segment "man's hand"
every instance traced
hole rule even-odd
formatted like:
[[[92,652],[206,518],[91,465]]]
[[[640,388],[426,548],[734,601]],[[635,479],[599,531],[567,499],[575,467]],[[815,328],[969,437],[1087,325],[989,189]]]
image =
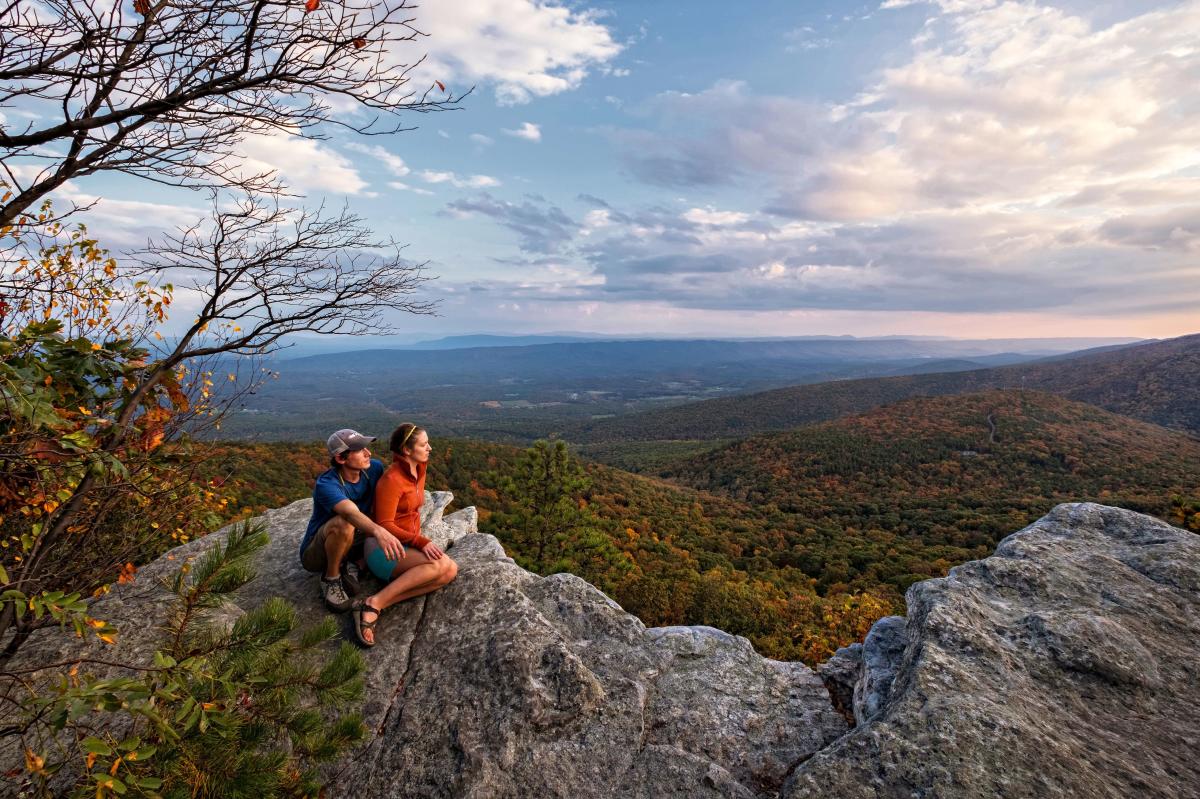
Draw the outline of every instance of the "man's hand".
[[[432,562],[444,557],[444,553],[436,544],[431,541],[420,549]]]
[[[380,525],[374,525],[373,534],[380,547],[384,552],[388,559],[393,562],[397,562],[402,558],[406,558],[406,552],[402,543],[392,534]]]

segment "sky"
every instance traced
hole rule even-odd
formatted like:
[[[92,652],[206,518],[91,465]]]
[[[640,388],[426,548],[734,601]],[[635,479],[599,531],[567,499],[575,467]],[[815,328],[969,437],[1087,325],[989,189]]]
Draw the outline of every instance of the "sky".
[[[540,2],[536,0],[428,0],[414,11],[416,27],[428,34],[400,58],[426,57],[412,81],[418,89],[439,79],[454,93],[472,90],[456,110],[403,119],[416,130],[365,139],[334,128],[322,142],[281,133],[244,142],[246,159],[273,168],[309,204],[348,205],[380,234],[407,243],[406,257],[428,263],[438,316],[390,319],[405,339],[457,334],[565,332],[663,336],[938,335],[961,337],[1111,336],[1170,337],[1200,330],[1200,2],[999,2],[995,0],[877,0],[873,2]],[[66,192],[104,198],[92,213],[114,247],[144,240],[147,226],[187,225],[203,214],[203,198],[118,176],[82,178]]]

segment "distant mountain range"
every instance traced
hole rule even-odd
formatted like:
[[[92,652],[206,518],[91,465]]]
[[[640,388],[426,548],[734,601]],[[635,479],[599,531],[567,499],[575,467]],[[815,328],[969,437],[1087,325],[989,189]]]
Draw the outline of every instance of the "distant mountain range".
[[[945,373],[835,381],[777,389],[754,394],[721,398],[569,426],[560,431],[563,437],[575,443],[725,439],[793,428],[844,416],[912,397],[957,394],[997,388],[1026,388],[1052,393],[1145,421],[1200,435],[1200,334],[1168,340],[1099,349],[1010,366]]]
[[[317,438],[349,423],[380,430],[413,418],[448,434],[518,442],[535,439],[578,422],[784,386],[878,376],[984,368],[1023,362],[1084,344],[1112,344],[1113,339],[966,340],[829,337],[794,339],[573,341],[497,346],[513,340],[528,342],[539,338],[470,337],[426,342],[431,349],[371,349],[314,355],[271,363],[278,376],[243,397],[244,407],[225,421],[221,434],[295,440]],[[462,343],[480,343],[484,339],[495,345],[440,349]]]
[[[344,341],[310,338],[293,342],[289,349],[282,351],[281,361],[291,361],[316,355],[348,355],[366,350],[444,350],[505,347],[517,347],[567,343],[689,341],[703,340],[692,337],[660,337],[640,335],[607,335],[588,333],[570,334],[547,333],[523,335],[488,334],[455,335],[406,343],[395,337],[366,339],[363,346],[347,350]],[[980,341],[980,352],[994,353],[1009,349],[1031,354],[1045,354],[1074,351],[1084,348],[1133,343],[1140,340],[1132,338],[1092,338],[997,339]],[[939,336],[911,336],[897,335],[870,337],[820,335],[791,337],[729,337],[721,340],[746,343],[771,343],[831,341],[849,342],[864,341],[952,342],[957,340]]]

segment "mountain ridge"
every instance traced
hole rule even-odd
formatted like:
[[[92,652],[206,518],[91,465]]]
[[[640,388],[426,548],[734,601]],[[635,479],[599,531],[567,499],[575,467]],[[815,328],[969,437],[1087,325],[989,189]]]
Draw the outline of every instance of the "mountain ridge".
[[[613,441],[693,440],[739,437],[762,432],[779,431],[832,419],[914,396],[953,394],[996,388],[1024,388],[1042,390],[1166,427],[1200,435],[1200,333],[1174,339],[1101,350],[1082,355],[972,371],[847,380],[788,387],[734,397],[724,397],[565,427],[559,431],[562,438],[581,445]]]

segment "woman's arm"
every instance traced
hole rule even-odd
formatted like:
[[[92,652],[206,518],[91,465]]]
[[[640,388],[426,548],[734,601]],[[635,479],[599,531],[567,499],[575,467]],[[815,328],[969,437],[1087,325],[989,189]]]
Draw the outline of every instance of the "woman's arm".
[[[397,523],[396,518],[405,489],[401,480],[390,480],[385,476],[377,484],[373,510],[375,520],[407,546],[423,548],[430,540],[420,535],[419,530],[415,532],[406,530]]]
[[[375,521],[389,532],[403,540],[404,535],[402,530],[395,524],[395,519],[401,494],[400,487],[395,480],[388,479],[390,475],[386,473],[376,484],[372,513]]]

